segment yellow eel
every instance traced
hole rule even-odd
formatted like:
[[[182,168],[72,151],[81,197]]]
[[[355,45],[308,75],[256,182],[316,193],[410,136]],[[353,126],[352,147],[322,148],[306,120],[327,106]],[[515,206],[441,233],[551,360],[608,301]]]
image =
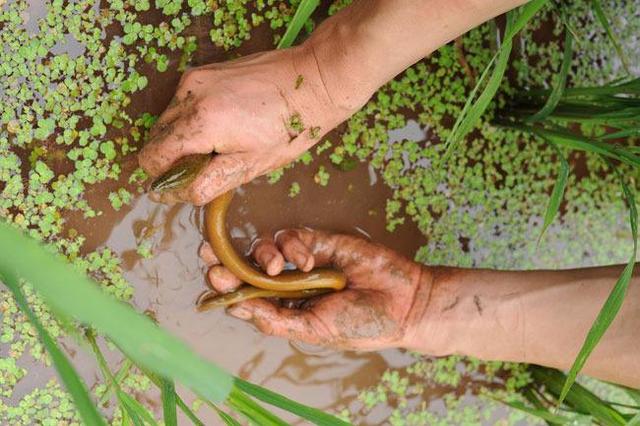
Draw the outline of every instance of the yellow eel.
[[[196,306],[201,311],[221,306],[225,306],[249,299],[270,297],[287,298],[304,298],[326,293],[330,291],[344,289],[347,280],[343,273],[332,269],[320,268],[308,272],[286,271],[276,276],[270,276],[253,267],[242,257],[237,254],[230,241],[226,226],[226,216],[234,191],[230,190],[207,204],[205,211],[205,227],[208,240],[218,260],[237,277],[248,285],[244,285],[232,293],[219,295],[211,291],[203,293],[198,299]],[[193,155],[182,160],[152,183],[151,190],[158,192],[175,189],[190,184],[207,162],[208,155]]]

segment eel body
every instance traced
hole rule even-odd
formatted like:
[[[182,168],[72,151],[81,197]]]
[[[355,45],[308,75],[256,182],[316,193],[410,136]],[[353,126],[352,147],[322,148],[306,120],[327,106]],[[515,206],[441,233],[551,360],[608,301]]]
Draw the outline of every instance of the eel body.
[[[201,295],[196,304],[200,311],[220,306],[225,306],[249,299],[270,297],[287,298],[306,298],[326,293],[330,291],[344,289],[347,280],[343,273],[332,269],[320,268],[309,272],[285,271],[277,276],[270,276],[249,264],[245,258],[237,254],[230,241],[226,225],[226,215],[235,191],[231,190],[210,202],[205,209],[205,224],[207,237],[214,253],[221,263],[246,284],[232,293],[217,295],[213,292],[206,292]],[[190,184],[207,163],[210,155],[191,155],[180,161],[172,168],[152,183],[151,190],[161,192],[181,188]]]

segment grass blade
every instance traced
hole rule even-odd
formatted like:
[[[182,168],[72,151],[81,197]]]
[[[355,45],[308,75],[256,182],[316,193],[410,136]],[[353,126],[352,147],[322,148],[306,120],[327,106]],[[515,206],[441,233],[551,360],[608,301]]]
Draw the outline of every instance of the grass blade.
[[[552,191],[545,213],[544,220],[541,232],[538,238],[538,246],[548,227],[557,215],[563,198],[569,174],[569,164],[559,148],[554,142],[547,140],[547,141],[555,150],[560,161],[560,171]]]
[[[232,386],[232,376],[198,356],[180,340],[161,329],[148,318],[127,305],[116,300],[101,290],[97,284],[45,249],[35,241],[5,223],[0,221],[0,274],[21,277],[27,280],[49,305],[58,311],[94,328],[112,341],[138,365],[166,377],[183,383],[205,399],[221,403],[227,398]],[[40,267],[34,268],[34,263]]]
[[[626,421],[623,415],[598,397],[586,388],[577,382],[569,391],[566,397],[565,405],[577,413],[579,413],[592,416],[599,424],[610,426],[615,426],[624,425]],[[544,385],[546,391],[556,398],[559,397],[567,376],[558,370],[550,368],[533,365],[529,367],[533,379],[538,383]]]
[[[634,268],[637,251],[637,214],[634,194],[619,171],[614,168],[619,178],[623,190],[624,196],[629,206],[629,218],[633,241],[633,252],[628,262],[588,333],[582,346],[568,374],[559,397],[559,402],[562,403],[587,359],[594,349],[610,325],[622,306]]]
[[[548,410],[541,408],[536,408],[530,407],[526,405],[520,401],[512,400],[514,401],[506,401],[498,400],[501,402],[517,410],[522,411],[531,415],[539,418],[551,424],[565,424],[571,420],[568,418],[551,412]]]
[[[549,0],[531,0],[526,4],[521,7],[518,15],[514,22],[510,30],[505,31],[505,38],[512,39],[517,33],[521,31],[524,27],[531,19]]]
[[[640,412],[639,412],[627,422],[626,426],[640,426]]]
[[[225,412],[217,407],[217,406],[213,405],[213,407],[216,412],[223,422],[228,426],[241,426],[240,423],[235,420],[235,419]]]
[[[205,426],[204,424],[187,405],[180,397],[181,396],[176,395],[177,399],[177,404],[178,406],[181,410],[191,421],[194,425],[195,426]]]
[[[266,410],[237,388],[235,386],[231,391],[227,404],[236,411],[246,417],[250,421],[260,426],[265,425],[288,426],[288,423],[287,423],[274,414]]]
[[[446,142],[446,147],[445,160],[447,160],[459,142],[468,134],[487,108],[497,91],[504,75],[512,47],[512,43],[511,39],[505,38],[497,54],[492,60],[479,79],[458,118]],[[482,92],[474,103],[473,100],[488,72],[493,63],[495,63],[492,73],[487,82]],[[507,28],[510,28],[510,19],[508,19]]]
[[[319,5],[319,0],[302,0],[297,9],[282,38],[276,47],[279,49],[287,48],[291,46],[297,37],[299,33],[311,15]]]
[[[623,387],[625,391],[636,403],[640,404],[640,389],[632,389],[634,388]]]
[[[608,140],[613,139],[624,138],[635,137],[640,136],[640,127],[637,128],[631,128],[622,130],[612,133],[607,134],[601,137],[600,136],[600,140]]]
[[[161,380],[161,396],[163,408],[163,420],[165,426],[177,426],[177,413],[176,409],[177,403],[177,395],[176,395],[174,383],[170,380],[163,378]]]
[[[116,383],[120,383],[126,376],[131,368],[133,367],[133,363],[127,358],[125,358],[121,367],[115,375],[114,378]],[[111,382],[105,382],[105,389],[103,393],[98,402],[98,405],[102,405],[106,403],[109,399],[113,386]]]
[[[145,407],[138,401],[130,395],[120,390],[115,393],[117,393],[118,399],[125,408],[133,420],[135,425],[145,426],[144,425],[158,426],[157,422]]]
[[[42,325],[29,306],[27,301],[20,287],[20,280],[18,275],[14,275],[12,270],[10,273],[3,269],[4,273],[0,274],[0,280],[5,283],[12,293],[17,304],[21,311],[29,320],[38,333],[43,345],[47,350],[56,369],[60,377],[72,399],[84,424],[92,426],[107,426],[104,420],[98,412],[90,396],[84,383],[67,358],[54,340]]]
[[[191,421],[195,426],[204,426],[204,423],[200,420],[186,403],[182,399],[175,390],[175,384],[173,387],[174,396],[176,404],[180,409]],[[141,369],[142,371],[151,381],[156,386],[162,391],[163,386],[163,382],[168,379],[163,379],[159,376],[154,373]]]
[[[598,20],[604,29],[607,35],[614,47],[622,63],[626,73],[630,76],[632,75],[630,70],[628,58],[627,58],[617,37],[610,26],[609,21],[602,7],[600,0],[592,0],[592,5],[596,16]]]
[[[122,412],[127,414],[135,426],[144,426],[145,422],[151,425],[157,425],[155,420],[145,407],[121,389],[119,383],[113,375],[103,354],[98,345],[93,332],[87,331],[85,335],[95,355],[106,382],[110,384],[114,388],[117,399]]]
[[[566,85],[567,76],[570,69],[573,56],[573,35],[565,28],[564,53],[560,71],[554,84],[551,92],[545,104],[537,113],[526,119],[527,122],[541,121],[550,115],[557,106],[561,99]]]
[[[283,396],[258,385],[236,378],[235,385],[241,390],[263,402],[278,407],[307,420],[319,426],[327,426],[340,425],[345,426],[350,424],[336,417],[313,408],[301,404]]]
[[[540,9],[546,4],[548,0],[533,0],[520,8],[516,17],[514,10],[507,13],[507,23],[502,44],[481,75],[468,98],[447,139],[446,144],[445,160],[449,157],[455,147],[470,131],[486,110],[496,93],[504,76],[512,48],[513,38]],[[475,97],[484,83],[491,68],[494,69],[482,92],[474,102]]]

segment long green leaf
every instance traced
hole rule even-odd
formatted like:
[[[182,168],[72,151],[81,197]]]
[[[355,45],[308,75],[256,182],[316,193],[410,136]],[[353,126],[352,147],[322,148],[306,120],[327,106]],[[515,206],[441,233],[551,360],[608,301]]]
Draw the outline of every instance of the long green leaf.
[[[204,424],[187,405],[180,397],[181,396],[176,395],[177,397],[177,404],[178,406],[185,415],[191,420],[194,425],[195,426],[205,426]]]
[[[229,406],[244,416],[250,421],[261,426],[288,426],[288,423],[284,421],[274,414],[265,409],[237,388],[235,386],[231,391],[226,403]]]
[[[640,167],[640,157],[636,156],[632,151],[612,144],[586,138],[586,137],[574,134],[564,130],[556,129],[554,130],[528,126],[512,125],[506,125],[509,126],[534,133],[546,139],[551,140],[558,145],[574,150],[596,153],[611,159],[615,159],[635,167]]]
[[[566,85],[567,76],[570,69],[573,56],[573,37],[569,30],[565,30],[564,50],[563,59],[560,70],[554,83],[550,94],[545,104],[537,113],[526,119],[529,122],[541,121],[550,115],[557,106],[561,99]]]
[[[3,222],[0,222],[0,273],[7,277],[21,277],[28,281],[47,303],[57,311],[63,312],[81,322],[92,326],[99,332],[108,337],[137,364],[163,376],[183,383],[205,399],[215,402],[224,402],[232,388],[232,376],[198,356],[181,341],[158,327],[148,318],[103,292],[96,283],[72,268],[61,259],[53,255],[36,242]]]
[[[134,425],[143,425],[158,426],[156,421],[146,408],[138,401],[135,398],[121,390],[116,391],[118,399],[125,408],[134,421]]]
[[[162,378],[161,381],[161,396],[163,407],[163,418],[165,426],[177,426],[177,413],[176,409],[177,401],[174,383],[170,380]]]
[[[278,49],[287,48],[291,46],[297,37],[302,28],[319,4],[319,0],[302,0],[297,9],[282,38],[277,46]]]
[[[533,17],[549,0],[531,0],[520,8],[519,12],[511,28],[505,31],[506,38],[511,39],[524,28],[524,27]]]
[[[640,426],[640,412],[639,412],[627,422],[626,426]]]
[[[533,0],[520,8],[518,13],[512,11],[507,14],[507,24],[501,46],[482,73],[458,117],[446,142],[445,162],[457,145],[471,130],[486,110],[496,93],[503,78],[512,48],[514,37],[539,10],[546,4],[549,0]],[[493,71],[477,101],[475,98],[492,68]]]
[[[549,423],[554,424],[565,424],[571,420],[566,417],[553,413],[546,409],[529,407],[520,401],[513,400],[513,401],[499,401],[517,410],[522,411],[531,415],[539,418]]]
[[[602,7],[600,0],[592,0],[593,9],[598,20],[603,27],[607,35],[614,47],[622,63],[625,70],[628,75],[632,75],[630,70],[628,58],[627,58],[617,37],[610,26],[609,21]]]
[[[204,424],[195,414],[175,391],[175,384],[174,387],[174,394],[173,398],[175,398],[176,404],[180,409],[191,421],[195,426],[204,426]],[[152,383],[162,391],[164,384],[163,384],[166,379],[161,378],[160,376],[141,367],[142,372],[150,379]]]
[[[114,377],[116,383],[120,383],[127,375],[129,371],[133,366],[133,364],[129,358],[125,358],[122,365]],[[105,404],[109,399],[113,386],[111,382],[106,382],[104,391],[102,395],[99,400],[99,405]]]
[[[29,320],[38,333],[43,345],[49,354],[54,365],[60,377],[72,399],[84,424],[92,426],[107,426],[104,420],[98,412],[90,396],[84,383],[67,358],[54,340],[42,325],[29,306],[27,301],[20,287],[20,276],[9,269],[2,268],[2,272],[0,272],[0,279],[11,291],[18,306],[22,312]],[[1,257],[6,254],[0,254]]]
[[[640,404],[640,389],[635,389],[626,387],[622,387],[628,395],[638,404]]]
[[[240,423],[235,420],[235,419],[225,412],[217,407],[217,406],[213,405],[213,407],[216,412],[223,422],[228,426],[241,426]]]
[[[600,136],[600,140],[605,140],[623,138],[640,136],[640,127],[635,128],[631,128],[622,130],[612,133],[607,134],[601,137]],[[632,148],[637,148],[636,146]]]
[[[555,150],[560,161],[560,171],[553,188],[545,213],[543,225],[538,240],[538,244],[539,244],[545,232],[558,213],[564,194],[569,174],[569,164],[561,151],[553,141],[548,141]]]
[[[577,382],[569,391],[566,397],[565,405],[575,412],[591,416],[600,424],[608,426],[620,426],[626,423],[624,416],[619,412],[586,388]],[[558,399],[561,392],[567,376],[558,370],[550,368],[533,365],[529,367],[533,379],[538,383],[544,385],[546,391]]]
[[[629,206],[629,218],[633,241],[633,250],[632,255],[589,331],[581,348],[568,374],[559,398],[561,404],[576,379],[577,375],[583,367],[587,359],[594,349],[616,316],[620,309],[624,300],[634,268],[637,252],[637,241],[638,237],[637,226],[637,213],[634,194],[619,171],[614,169],[619,178],[623,190],[624,196]]]
[[[110,384],[114,388],[116,397],[120,407],[124,414],[125,411],[135,426],[144,426],[145,421],[151,425],[157,425],[153,417],[144,406],[123,391],[113,375],[103,354],[99,347],[92,331],[87,331],[86,337],[96,357],[99,366],[105,378],[105,382]]]
[[[475,102],[472,103],[474,96],[487,74],[488,68],[483,72],[459,116],[446,142],[447,150],[445,156],[445,160],[449,157],[459,142],[468,134],[487,108],[497,91],[504,75],[512,47],[512,39],[505,38],[495,58],[495,66],[491,75],[485,87]],[[510,19],[508,19],[507,28],[510,28]],[[493,58],[490,64],[494,62]]]
[[[235,378],[235,384],[239,389],[256,398],[266,403],[283,409],[320,426],[327,426],[340,425],[345,426],[350,424],[336,417],[313,408],[306,406],[260,386],[243,380],[239,378]]]

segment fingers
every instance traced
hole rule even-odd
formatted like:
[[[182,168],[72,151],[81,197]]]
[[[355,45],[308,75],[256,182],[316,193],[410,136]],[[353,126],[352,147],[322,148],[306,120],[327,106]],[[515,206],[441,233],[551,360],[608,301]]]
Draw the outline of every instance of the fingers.
[[[283,254],[287,261],[292,263],[300,270],[307,272],[313,269],[315,262],[314,257],[309,247],[302,242],[295,230],[285,230],[277,233],[276,236],[276,243],[278,247]]]
[[[139,154],[139,164],[150,176],[157,177],[167,170],[179,159],[187,155],[208,153],[214,150],[213,140],[205,130],[208,119],[201,114],[195,107],[195,101],[189,99],[169,107],[150,131],[150,138]]]
[[[232,274],[228,269],[221,265],[215,265],[210,268],[207,274],[209,283],[215,291],[221,294],[229,293],[236,290],[242,283],[242,281]]]
[[[202,260],[206,266],[210,267],[216,265],[220,263],[213,250],[211,246],[207,241],[203,241],[200,246],[198,250],[198,255]]]
[[[178,188],[172,191],[153,194],[152,200],[169,204],[180,202],[190,202],[198,206],[204,205],[218,196],[242,184],[248,177],[249,163],[247,154],[237,153],[239,154],[221,154],[213,156],[209,162],[195,178],[191,184],[184,188]]]
[[[273,240],[269,238],[264,238],[256,241],[252,249],[253,257],[263,270],[267,272],[268,275],[274,276],[280,274],[284,268],[285,262],[283,255],[280,252]]]
[[[291,340],[301,341],[312,344],[321,344],[326,345],[330,343],[331,335],[322,321],[312,311],[304,310],[293,310],[277,306],[270,302],[262,299],[255,299],[236,304],[227,311],[236,318],[250,321],[264,334],[281,337]]]
[[[208,242],[203,242],[198,250],[198,254],[203,261],[209,268],[207,275],[208,281],[211,287],[218,293],[223,294],[235,291],[242,283],[238,278],[233,275],[230,271],[220,264],[220,263]]]
[[[290,253],[291,258],[295,258],[296,252],[300,263],[303,255],[311,257],[307,264],[311,264],[311,268],[332,265],[344,269],[352,265],[365,260],[367,252],[371,252],[372,244],[365,240],[354,236],[339,234],[332,234],[310,229],[291,229],[277,233],[277,242],[289,261],[289,256],[285,253]]]

